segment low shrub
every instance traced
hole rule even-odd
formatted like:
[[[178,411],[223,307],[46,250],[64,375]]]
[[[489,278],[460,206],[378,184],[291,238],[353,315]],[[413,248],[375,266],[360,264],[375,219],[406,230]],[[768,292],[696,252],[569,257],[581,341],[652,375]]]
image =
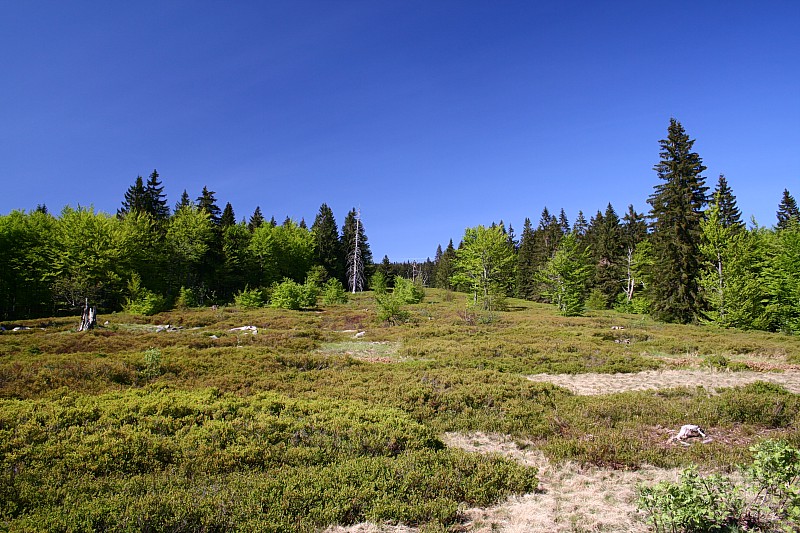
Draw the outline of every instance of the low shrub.
[[[234,297],[234,302],[235,306],[244,309],[253,309],[265,306],[266,300],[262,289],[250,289],[246,287],[246,288],[237,293]]]
[[[330,278],[325,283],[322,289],[322,302],[326,305],[344,304],[348,302],[348,296],[342,284],[338,279]]]
[[[396,299],[403,303],[410,304],[420,303],[424,299],[425,293],[424,288],[420,282],[397,276],[395,279],[393,293]]]

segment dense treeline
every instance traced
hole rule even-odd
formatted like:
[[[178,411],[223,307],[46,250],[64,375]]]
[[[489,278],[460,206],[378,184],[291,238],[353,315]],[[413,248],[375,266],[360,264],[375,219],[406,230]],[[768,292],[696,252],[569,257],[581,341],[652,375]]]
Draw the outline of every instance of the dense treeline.
[[[467,229],[457,249],[451,240],[446,249],[437,248],[430,278],[437,287],[472,292],[475,302],[487,310],[502,304],[502,298],[508,296],[553,303],[566,315],[580,314],[586,306],[597,309],[615,308],[627,312],[649,313],[662,320],[681,323],[713,322],[720,326],[800,333],[800,211],[790,192],[785,189],[777,210],[777,224],[771,228],[743,224],[734,193],[721,174],[711,195],[701,173],[706,169],[679,121],[671,120],[667,138],[661,141],[660,161],[653,167],[660,180],[648,201],[651,210],[645,215],[630,205],[621,217],[611,204],[588,220],[581,211],[571,226],[563,209],[557,216],[544,207],[536,227],[526,217],[519,240],[503,223]]]
[[[172,210],[168,207],[159,175],[154,170],[146,182],[140,176],[126,192],[120,208],[115,216],[82,207],[65,207],[56,218],[42,205],[32,212],[15,211],[0,218],[0,313],[4,319],[49,315],[73,311],[87,300],[107,312],[127,307],[143,313],[155,312],[174,305],[206,305],[230,302],[239,293],[248,289],[268,288],[283,280],[303,283],[313,269],[315,282],[321,283],[330,278],[349,286],[368,275],[372,260],[368,239],[355,209],[348,213],[340,233],[332,211],[325,203],[321,206],[312,226],[308,228],[303,219],[298,223],[288,218],[279,226],[274,219],[266,222],[259,207],[248,220],[237,221],[230,202],[220,210],[214,192],[205,187],[194,203],[186,191]],[[348,257],[358,256],[358,272],[348,269]],[[359,254],[355,253],[357,233]]]

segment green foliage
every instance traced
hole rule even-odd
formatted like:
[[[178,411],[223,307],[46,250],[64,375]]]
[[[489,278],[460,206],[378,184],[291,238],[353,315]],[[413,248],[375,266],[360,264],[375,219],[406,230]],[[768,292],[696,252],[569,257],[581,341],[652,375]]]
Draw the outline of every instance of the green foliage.
[[[179,291],[178,296],[176,299],[175,308],[184,310],[190,308],[197,307],[199,304],[194,292],[191,288],[187,288],[182,286]]]
[[[748,482],[745,487],[737,486],[730,477],[717,474],[702,476],[694,466],[684,470],[677,483],[662,482],[652,487],[639,487],[638,506],[645,511],[658,532],[731,531],[791,531],[800,526],[800,487],[797,480],[800,475],[800,451],[780,441],[763,441],[750,449],[756,454],[752,463],[743,471]]]
[[[377,319],[382,322],[387,322],[393,325],[407,321],[410,317],[410,313],[402,308],[404,301],[394,293],[384,293],[375,293],[375,298],[377,309],[376,311]]]
[[[473,304],[488,312],[498,309],[498,301],[508,295],[514,280],[515,259],[514,248],[510,246],[506,235],[500,226],[479,226],[465,230],[461,245],[456,251],[455,272],[451,281],[455,286],[467,288],[472,294]]]
[[[653,271],[650,276],[648,289],[653,312],[657,318],[667,321],[683,323],[697,322],[703,313],[699,282],[701,270],[701,254],[699,248],[701,240],[701,224],[707,189],[702,173],[706,168],[698,154],[691,151],[694,143],[677,120],[671,118],[667,138],[661,141],[660,161],[654,168],[663,182],[655,186],[655,190],[648,200],[651,206],[652,232]]]
[[[319,293],[319,288],[312,283],[307,283],[302,285],[290,279],[283,279],[285,280],[272,288],[270,307],[283,309],[300,310],[306,308],[312,308],[316,306]]]
[[[409,279],[397,276],[399,277],[396,277],[393,291],[394,297],[402,303],[411,304],[419,303],[424,299],[425,291],[421,281],[413,281]]]
[[[586,294],[586,287],[591,271],[588,262],[587,252],[578,243],[574,234],[568,234],[562,240],[555,254],[538,274],[544,290],[542,295],[556,305],[563,316],[576,316],[581,314],[584,310]]]
[[[330,278],[325,283],[322,290],[322,302],[326,305],[344,304],[348,302],[348,297],[341,282],[335,278]]]
[[[129,295],[123,307],[124,311],[131,314],[138,315],[149,316],[160,312],[166,308],[166,302],[163,297],[145,288],[141,284],[141,279],[139,275],[134,273],[128,283],[128,289]]]
[[[150,348],[144,352],[143,359],[144,366],[140,373],[143,379],[148,380],[153,379],[161,375],[163,370],[162,367],[162,354],[160,349],[156,348]]]
[[[244,309],[254,309],[262,307],[266,304],[266,299],[264,296],[264,290],[260,288],[256,288],[250,289],[246,287],[234,296],[234,303],[236,307]]]
[[[369,287],[377,294],[384,294],[388,291],[388,287],[385,275],[381,271],[377,271],[370,277]]]

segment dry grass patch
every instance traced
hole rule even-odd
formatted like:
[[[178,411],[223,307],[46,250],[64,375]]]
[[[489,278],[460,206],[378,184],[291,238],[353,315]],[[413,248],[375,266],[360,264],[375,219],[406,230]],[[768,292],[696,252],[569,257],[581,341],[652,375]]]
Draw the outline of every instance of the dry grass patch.
[[[443,439],[447,445],[478,453],[494,453],[515,459],[523,464],[538,467],[540,483],[537,493],[510,498],[496,507],[468,509],[465,513],[468,522],[462,530],[482,533],[496,531],[530,533],[625,531],[630,532],[651,531],[636,509],[636,486],[640,483],[652,484],[664,480],[676,480],[680,469],[662,469],[646,466],[636,470],[613,470],[569,462],[551,464],[539,450],[520,448],[515,441],[501,435],[448,433]]]
[[[566,388],[579,395],[598,395],[632,391],[653,390],[683,387],[703,387],[707,389],[715,389],[742,386],[758,381],[764,381],[781,385],[793,393],[800,393],[800,371],[788,371],[781,373],[766,373],[750,371],[733,372],[704,369],[695,369],[691,370],[660,370],[621,374],[598,374],[594,373],[571,375],[539,374],[527,376],[530,381],[551,383]]]

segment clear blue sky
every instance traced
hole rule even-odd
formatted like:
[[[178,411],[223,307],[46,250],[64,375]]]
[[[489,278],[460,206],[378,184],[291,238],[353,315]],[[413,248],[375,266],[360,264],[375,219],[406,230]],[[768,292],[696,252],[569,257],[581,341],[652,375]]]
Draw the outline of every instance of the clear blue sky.
[[[565,209],[571,223],[580,208],[588,217],[611,202],[621,214],[630,202],[642,212],[657,180],[653,168],[671,116],[681,121],[708,169],[705,174],[711,187],[724,172],[745,216],[771,226],[784,187],[800,199],[800,3],[796,1],[550,2],[524,1],[189,1],[85,2],[0,0],[0,214],[45,203],[55,214],[65,205],[90,205],[113,214],[136,176],[159,170],[172,207],[184,189],[195,199],[204,185],[215,191],[220,207],[231,201],[238,219],[249,216],[258,204],[266,217],[304,219],[311,225],[321,203],[329,203],[340,226],[349,208],[359,206],[376,260],[432,257],[437,245],[459,240],[465,227],[503,220],[519,233],[525,216],[537,224],[542,208]]]

